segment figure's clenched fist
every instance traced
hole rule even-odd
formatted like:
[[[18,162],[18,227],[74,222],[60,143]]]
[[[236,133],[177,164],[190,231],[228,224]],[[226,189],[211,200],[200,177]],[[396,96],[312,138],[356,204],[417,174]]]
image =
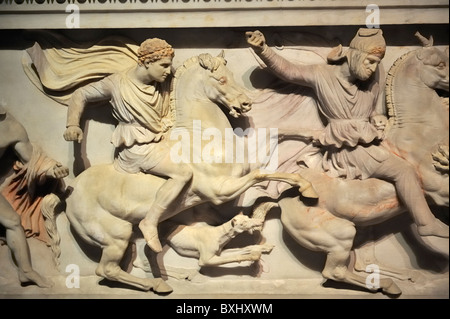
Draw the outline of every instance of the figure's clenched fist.
[[[262,32],[261,32],[257,30],[255,31],[250,31],[246,32],[246,37],[247,41],[254,50],[258,52],[262,52],[265,49],[266,45],[266,41],[264,36]]]
[[[60,179],[65,177],[68,176],[69,172],[69,169],[65,166],[58,162],[56,162],[53,166],[53,167],[48,170],[46,175],[51,178]]]
[[[76,126],[68,126],[65,131],[63,135],[63,136],[66,141],[76,141],[79,143],[82,141],[83,137],[83,132],[80,127]]]

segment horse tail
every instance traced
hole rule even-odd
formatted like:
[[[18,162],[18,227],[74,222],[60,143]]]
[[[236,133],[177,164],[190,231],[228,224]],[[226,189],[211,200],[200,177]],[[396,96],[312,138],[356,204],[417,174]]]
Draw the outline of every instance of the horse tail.
[[[279,206],[278,203],[274,202],[262,202],[254,209],[252,214],[251,217],[251,218],[256,219],[265,220],[268,213],[273,207],[277,207]],[[260,229],[256,229],[258,230],[262,230],[263,225],[262,227],[261,225]]]
[[[61,253],[60,244],[61,239],[57,229],[56,217],[60,210],[60,204],[64,202],[60,197],[53,193],[50,193],[43,198],[41,205],[41,211],[43,215],[44,219],[44,223],[47,233],[49,237],[49,243],[51,250],[53,254],[53,261],[56,266],[59,266],[59,258]]]

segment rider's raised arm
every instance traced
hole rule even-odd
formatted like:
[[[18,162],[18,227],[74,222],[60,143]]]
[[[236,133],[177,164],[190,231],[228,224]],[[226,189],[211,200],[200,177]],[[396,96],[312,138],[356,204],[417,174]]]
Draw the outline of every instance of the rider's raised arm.
[[[264,50],[258,54],[259,56],[267,66],[276,76],[285,81],[297,84],[304,86],[312,87],[314,84],[314,73],[315,65],[301,65],[293,63],[287,60],[278,54],[272,49],[268,46],[265,46]]]
[[[91,105],[92,102],[109,101],[112,97],[112,92],[111,87],[112,86],[108,85],[110,79],[106,78],[100,81],[92,83],[78,89],[73,93],[69,102],[67,118],[66,127],[73,126],[80,126],[80,120],[86,106]]]

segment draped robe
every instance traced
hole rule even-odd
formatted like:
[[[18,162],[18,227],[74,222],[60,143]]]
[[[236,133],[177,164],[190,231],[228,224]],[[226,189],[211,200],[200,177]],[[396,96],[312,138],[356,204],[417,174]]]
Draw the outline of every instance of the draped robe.
[[[319,109],[327,121],[325,128],[320,133],[319,140],[325,151],[322,168],[332,177],[342,177],[350,179],[370,177],[373,171],[380,163],[390,156],[389,152],[377,144],[378,131],[369,120],[370,116],[374,113],[379,92],[379,84],[374,82],[366,86],[360,83],[350,83],[336,76],[338,66],[325,64],[307,65],[293,65],[283,58],[275,54],[270,48],[261,53],[261,58],[274,73],[289,82],[312,88],[317,97]]]

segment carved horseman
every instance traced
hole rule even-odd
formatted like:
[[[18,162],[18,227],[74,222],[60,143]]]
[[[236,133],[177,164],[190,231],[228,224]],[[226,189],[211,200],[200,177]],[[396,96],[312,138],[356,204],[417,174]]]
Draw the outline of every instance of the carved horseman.
[[[143,42],[138,51],[138,63],[133,67],[122,72],[113,74],[100,81],[84,86],[73,93],[68,108],[67,128],[63,137],[68,141],[82,141],[83,133],[79,125],[81,115],[88,102],[103,100],[111,101],[114,116],[119,122],[112,136],[112,142],[118,152],[115,158],[114,165],[117,170],[127,173],[133,173],[144,172],[166,177],[167,181],[159,190],[153,207],[149,207],[146,217],[140,222],[139,226],[150,248],[156,252],[160,252],[162,248],[159,240],[157,228],[160,218],[166,210],[173,209],[172,205],[192,178],[192,172],[189,166],[183,163],[175,163],[169,159],[170,151],[166,143],[159,143],[164,135],[173,124],[172,114],[169,105],[169,90],[170,82],[165,80],[170,76],[174,49],[165,41],[154,37]]]
[[[448,238],[448,229],[434,217],[428,206],[416,174],[412,166],[383,146],[379,133],[371,121],[376,115],[375,110],[380,89],[377,81],[374,80],[374,74],[385,53],[386,45],[380,29],[360,29],[352,41],[348,50],[345,53],[340,45],[328,57],[329,64],[321,65],[296,65],[284,59],[267,46],[263,34],[258,31],[247,33],[247,40],[253,49],[275,75],[288,82],[312,88],[317,96],[319,110],[328,122],[323,131],[306,131],[286,132],[281,134],[297,136],[320,143],[321,147],[324,152],[322,167],[330,176],[351,179],[362,179],[373,177],[393,182],[399,197],[413,217],[421,236],[435,236]]]

